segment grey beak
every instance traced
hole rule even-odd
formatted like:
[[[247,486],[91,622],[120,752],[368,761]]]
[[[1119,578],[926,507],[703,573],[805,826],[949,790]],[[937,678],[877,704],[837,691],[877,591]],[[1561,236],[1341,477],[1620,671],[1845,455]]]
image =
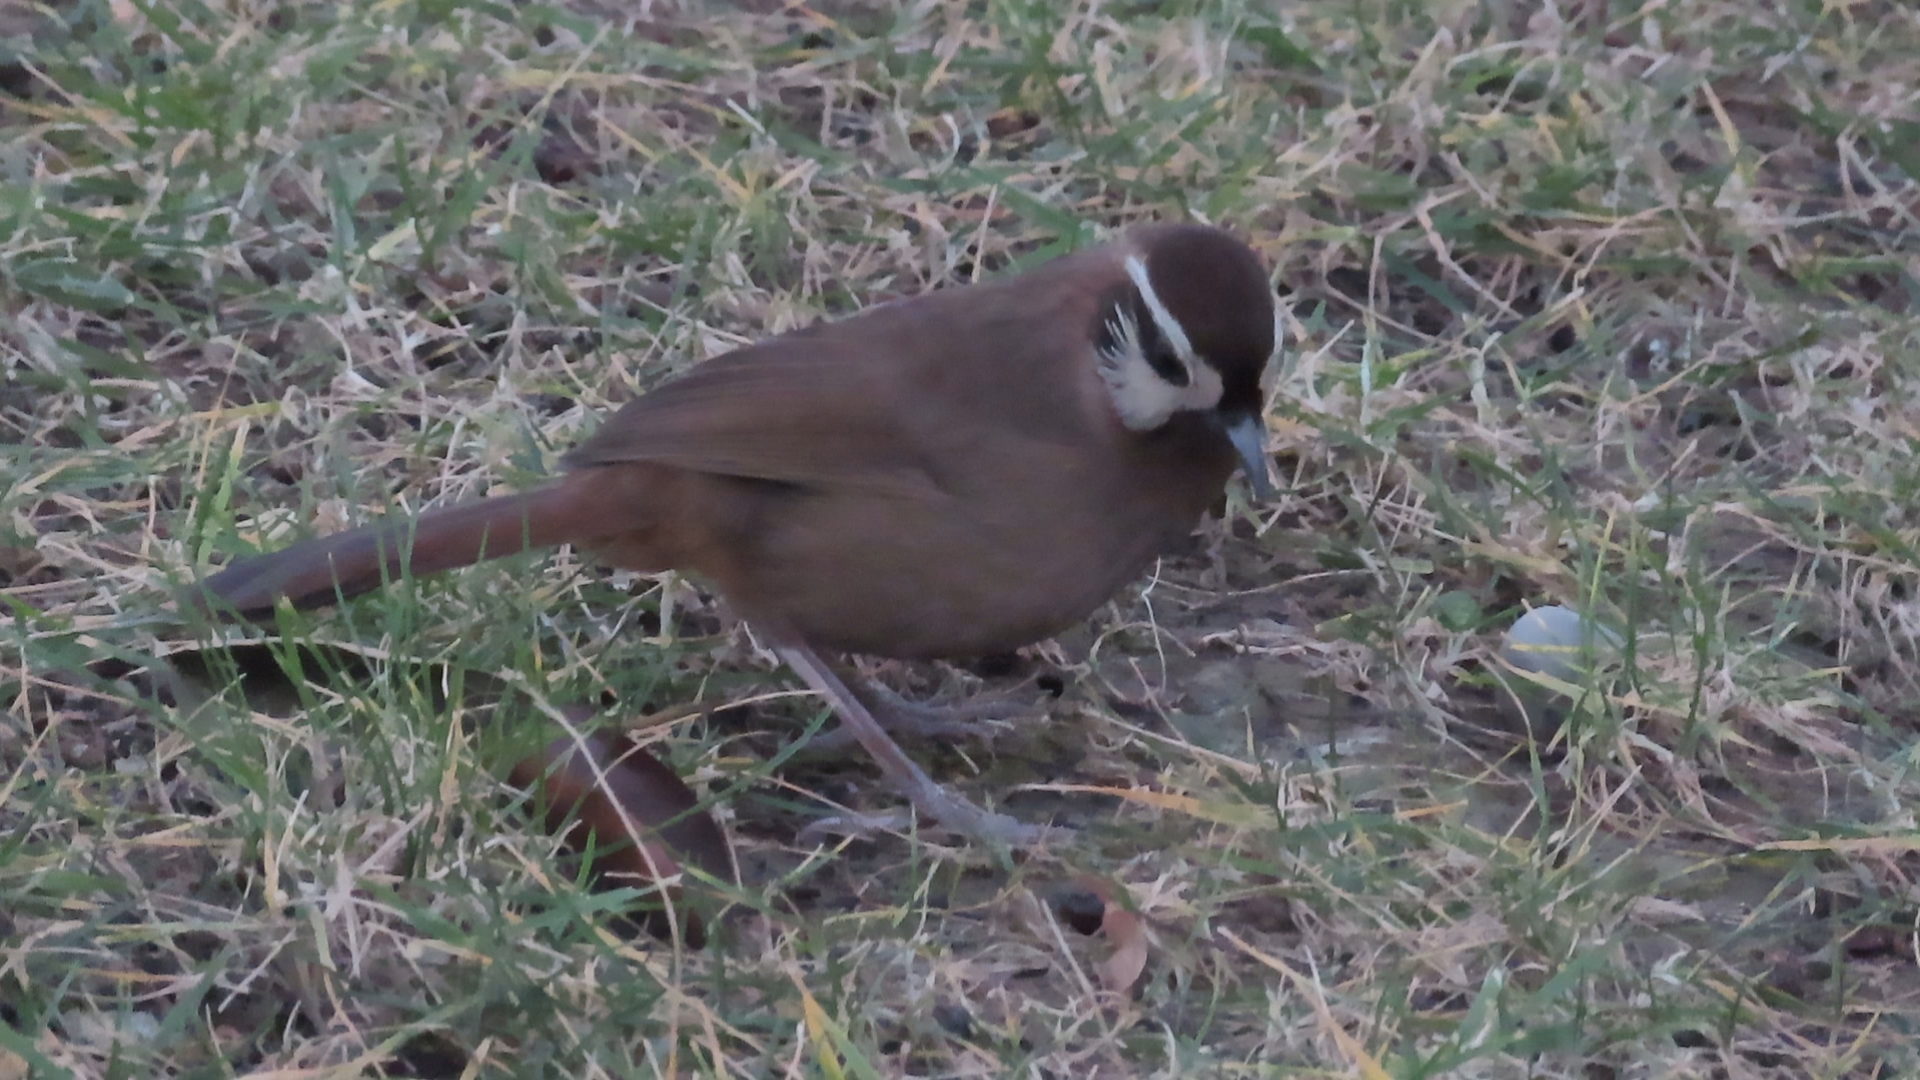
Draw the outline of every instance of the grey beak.
[[[1263,500],[1270,498],[1275,492],[1268,475],[1268,460],[1265,447],[1266,428],[1260,418],[1251,414],[1231,415],[1215,414],[1237,453],[1250,486],[1256,498]]]

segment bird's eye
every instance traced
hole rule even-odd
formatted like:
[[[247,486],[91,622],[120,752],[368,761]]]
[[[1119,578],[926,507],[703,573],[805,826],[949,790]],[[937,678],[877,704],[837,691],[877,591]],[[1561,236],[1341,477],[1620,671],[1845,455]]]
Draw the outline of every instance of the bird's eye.
[[[1191,374],[1185,364],[1170,346],[1156,335],[1155,346],[1147,350],[1145,355],[1148,362],[1157,375],[1173,386],[1185,387],[1191,382]]]
[[[1135,288],[1128,284],[1115,291],[1103,305],[1092,329],[1093,341],[1099,352],[1114,362],[1137,355],[1159,379],[1174,387],[1183,388],[1190,384],[1193,374],[1162,330],[1151,309]]]

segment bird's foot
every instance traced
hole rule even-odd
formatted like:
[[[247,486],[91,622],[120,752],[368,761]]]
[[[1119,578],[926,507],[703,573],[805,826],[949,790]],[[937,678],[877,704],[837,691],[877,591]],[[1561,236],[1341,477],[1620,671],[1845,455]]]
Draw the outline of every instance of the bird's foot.
[[[1056,826],[1029,824],[1003,814],[981,808],[949,789],[933,782],[922,774],[925,788],[906,792],[916,809],[951,829],[996,846],[1019,850],[1038,848],[1050,842],[1070,840],[1073,835],[1072,831]]]
[[[844,727],[869,754],[922,817],[993,846],[1024,849],[1036,847],[1062,835],[1062,830],[1023,823],[1013,818],[980,807],[936,782],[898,747],[867,707],[812,650],[803,646],[781,646],[778,651],[785,661],[808,685],[832,704]],[[855,825],[871,824],[881,819],[859,816],[842,820]]]
[[[1075,835],[1073,830],[1058,826],[1028,824],[1002,814],[982,809],[936,784],[936,791],[914,799],[914,807],[924,814],[923,803],[939,804],[938,811],[947,814],[938,824],[974,839],[1016,850],[1032,850],[1048,844],[1070,841]],[[801,829],[796,838],[801,845],[816,845],[835,837],[867,837],[883,833],[906,834],[913,828],[915,810],[903,808],[875,813],[849,811],[817,819]]]

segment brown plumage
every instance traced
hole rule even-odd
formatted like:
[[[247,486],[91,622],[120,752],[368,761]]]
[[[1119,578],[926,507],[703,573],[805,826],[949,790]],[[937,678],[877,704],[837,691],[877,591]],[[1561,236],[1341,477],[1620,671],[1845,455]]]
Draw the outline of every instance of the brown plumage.
[[[741,615],[773,639],[859,733],[858,707],[810,648],[912,658],[973,656],[1010,650],[1053,634],[1087,616],[1190,530],[1241,460],[1264,483],[1264,459],[1256,459],[1261,370],[1273,349],[1273,300],[1257,257],[1228,234],[1201,226],[1155,226],[1010,278],[890,303],[717,357],[629,402],[564,459],[565,475],[529,493],[446,507],[239,561],[204,581],[212,596],[244,615],[260,616],[282,598],[310,607],[366,592],[405,572],[419,575],[567,542],[610,564],[641,571],[685,570],[711,581]],[[1032,834],[916,785],[932,781],[861,735],[923,810],[986,835],[1023,840]]]

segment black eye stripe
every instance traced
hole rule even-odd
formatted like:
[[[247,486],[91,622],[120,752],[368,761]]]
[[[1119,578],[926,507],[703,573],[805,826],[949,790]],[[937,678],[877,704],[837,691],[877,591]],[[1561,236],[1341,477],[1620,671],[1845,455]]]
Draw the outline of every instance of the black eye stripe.
[[[1129,323],[1142,355],[1154,372],[1168,384],[1178,387],[1189,386],[1191,375],[1186,365],[1163,334],[1139,292],[1130,282],[1111,291],[1101,306],[1092,331],[1093,343],[1102,351],[1111,354],[1120,353],[1124,333],[1123,322]]]
[[[1172,386],[1186,387],[1190,380],[1190,374],[1170,343],[1166,340],[1147,305],[1137,289],[1129,288],[1127,292],[1129,305],[1139,328],[1138,332],[1142,354],[1155,372]]]

